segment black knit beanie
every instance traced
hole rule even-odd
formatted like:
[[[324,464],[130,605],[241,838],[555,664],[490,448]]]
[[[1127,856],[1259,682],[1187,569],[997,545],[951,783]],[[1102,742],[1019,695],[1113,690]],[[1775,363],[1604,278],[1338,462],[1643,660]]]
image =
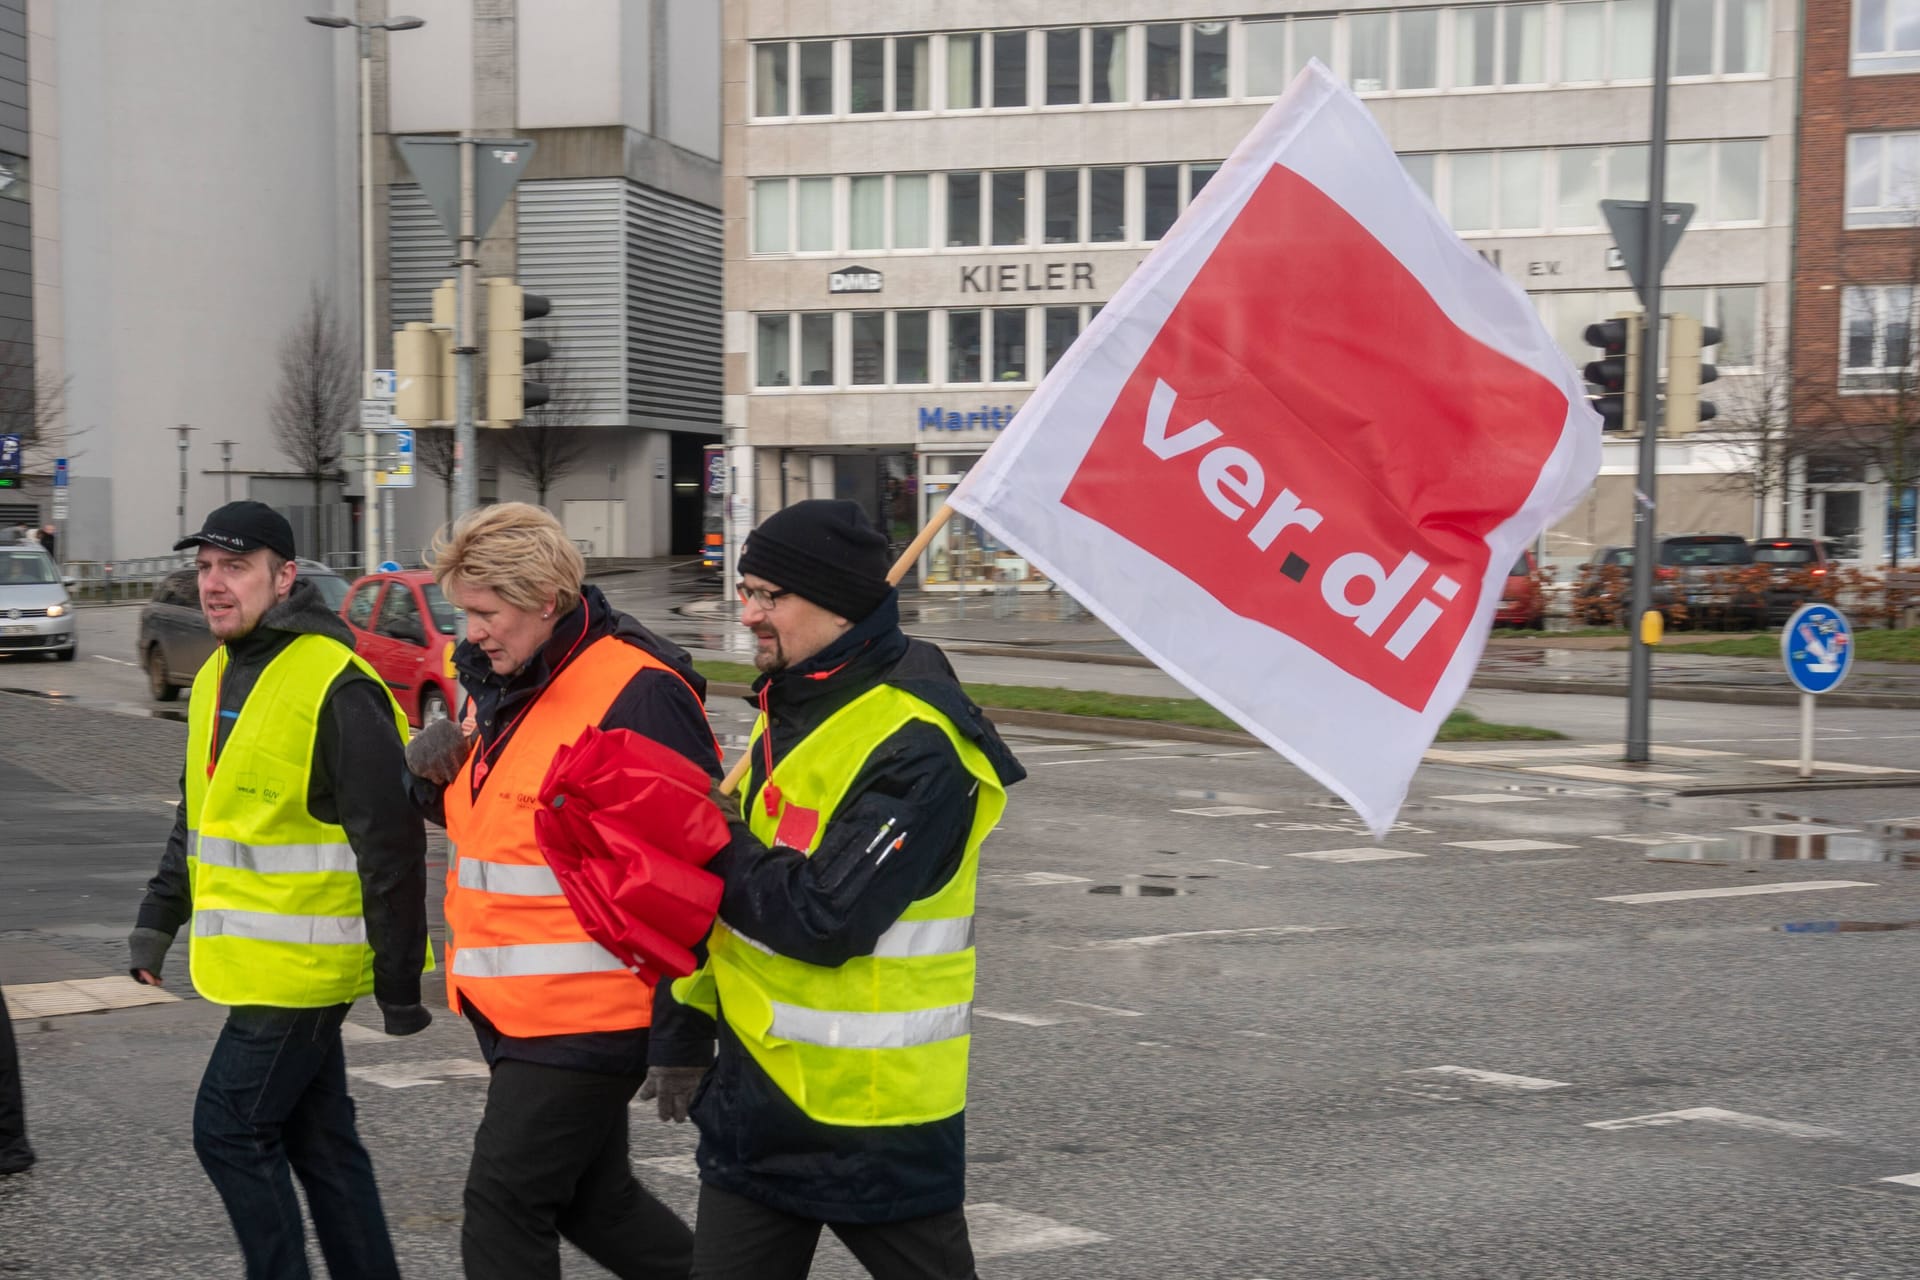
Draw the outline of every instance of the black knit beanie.
[[[739,569],[792,592],[853,623],[866,619],[893,591],[887,577],[890,567],[887,542],[858,504],[848,500],[814,499],[797,503],[767,517],[749,537],[739,560]]]

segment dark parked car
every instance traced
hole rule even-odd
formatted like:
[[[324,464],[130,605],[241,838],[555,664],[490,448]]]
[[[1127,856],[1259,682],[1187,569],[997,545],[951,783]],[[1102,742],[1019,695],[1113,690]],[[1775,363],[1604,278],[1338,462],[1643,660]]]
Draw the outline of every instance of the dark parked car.
[[[166,576],[142,611],[136,642],[136,657],[147,673],[152,696],[159,701],[175,701],[181,688],[190,686],[197,672],[217,647],[200,608],[196,570],[187,567]],[[296,561],[299,579],[313,583],[328,608],[337,612],[347,593],[347,582],[321,563],[304,559]]]
[[[1766,620],[1772,623],[1784,623],[1798,607],[1810,600],[1833,601],[1839,588],[1833,572],[1836,567],[1829,544],[1819,538],[1781,537],[1755,540],[1751,543],[1755,564],[1766,568],[1767,574],[1764,596]]]
[[[1759,623],[1765,614],[1764,592],[1753,575],[1754,551],[1745,538],[1732,534],[1675,534],[1659,539],[1653,597],[1654,603],[1670,621],[1681,625]]]
[[[1588,626],[1618,625],[1623,615],[1630,585],[1633,551],[1629,545],[1599,548],[1591,559],[1581,566],[1573,586],[1572,610],[1575,618]]]

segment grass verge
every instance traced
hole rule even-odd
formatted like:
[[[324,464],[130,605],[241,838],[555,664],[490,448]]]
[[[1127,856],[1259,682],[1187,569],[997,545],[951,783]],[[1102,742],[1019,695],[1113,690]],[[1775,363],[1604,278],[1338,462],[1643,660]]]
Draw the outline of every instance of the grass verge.
[[[986,709],[1028,710],[1173,724],[1209,729],[1240,730],[1240,726],[1200,699],[1120,695],[1101,692],[992,684],[966,684],[965,689],[974,701]],[[1442,742],[1553,740],[1565,737],[1556,731],[1529,726],[1500,724],[1482,720],[1468,712],[1456,711],[1443,723],[1436,740]],[[753,667],[742,664],[701,661],[695,665],[712,682],[749,684],[758,675]]]
[[[1856,660],[1920,663],[1920,629],[1855,630],[1853,640]],[[1686,652],[1725,656],[1779,658],[1780,642],[1777,634],[1703,642],[1688,646]]]

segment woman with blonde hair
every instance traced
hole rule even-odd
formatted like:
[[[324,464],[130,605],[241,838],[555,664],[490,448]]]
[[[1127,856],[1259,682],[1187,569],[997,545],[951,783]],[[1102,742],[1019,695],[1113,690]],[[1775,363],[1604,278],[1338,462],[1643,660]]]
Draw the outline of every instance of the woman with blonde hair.
[[[534,835],[535,799],[555,754],[591,727],[631,730],[675,750],[717,777],[720,754],[704,713],[704,683],[682,650],[611,607],[600,590],[584,583],[584,561],[551,512],[513,502],[471,512],[434,543],[432,567],[443,592],[466,615],[466,637],[453,656],[471,705],[468,716],[429,727],[408,748],[411,793],[426,816],[446,827],[450,844],[446,907],[449,1003],[473,1025],[492,1077],[466,1183],[462,1251],[468,1277],[558,1278],[561,1235],[620,1278],[685,1278],[691,1265],[689,1228],[636,1181],[628,1158],[628,1107],[645,1078],[653,989],[583,931]]]

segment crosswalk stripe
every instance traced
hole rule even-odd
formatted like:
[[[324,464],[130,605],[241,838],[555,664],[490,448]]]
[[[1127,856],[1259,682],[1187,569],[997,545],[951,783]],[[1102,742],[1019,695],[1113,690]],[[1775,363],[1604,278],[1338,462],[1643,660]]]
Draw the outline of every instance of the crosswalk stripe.
[[[1602,897],[1596,900],[1633,905],[1671,902],[1697,899],[1763,895],[1852,888],[1879,887],[1869,882],[1820,881],[1816,882],[1794,882],[1631,894]]]
[[[489,1069],[483,1061],[468,1059],[443,1059],[431,1061],[387,1063],[348,1068],[348,1075],[385,1088],[398,1090],[439,1084],[455,1079],[489,1077]]]
[[[1569,1082],[1499,1072],[1454,1065],[1444,1065],[1435,1067],[1409,1070],[1406,1074],[1437,1074],[1453,1076],[1484,1084],[1494,1085],[1528,1091],[1542,1091],[1571,1087]]]
[[[1798,1137],[1821,1138],[1840,1136],[1837,1131],[1819,1126],[1746,1114],[1715,1107],[1695,1107],[1666,1112],[1588,1123],[1585,1127],[1606,1131],[1616,1131],[1635,1128],[1660,1127],[1690,1122],[1703,1122],[1752,1131]]]
[[[1287,857],[1336,863],[1352,863],[1421,858],[1428,856],[1415,852],[1369,847],[1346,848],[1290,853]]]
[[[5,993],[11,1021],[106,1011],[137,1006],[179,1002],[179,997],[163,990],[136,982],[130,976],[112,975],[104,977],[6,986]]]

